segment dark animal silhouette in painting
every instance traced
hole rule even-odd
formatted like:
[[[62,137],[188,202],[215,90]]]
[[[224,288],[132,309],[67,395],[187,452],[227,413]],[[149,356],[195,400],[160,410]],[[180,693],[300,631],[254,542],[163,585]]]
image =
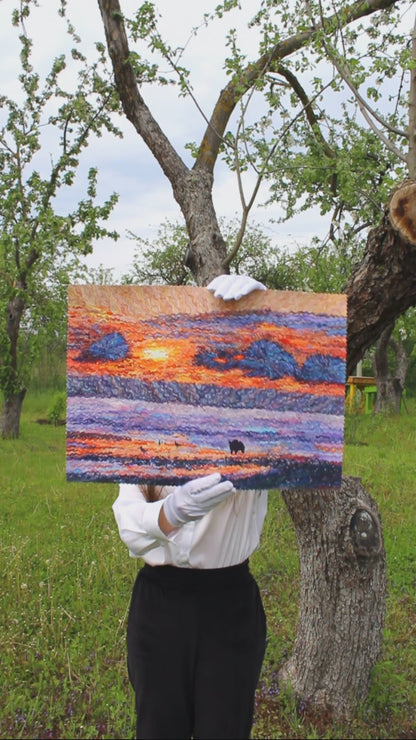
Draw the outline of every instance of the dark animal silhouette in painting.
[[[245,451],[245,447],[243,442],[237,439],[232,439],[234,440],[229,441],[229,445],[231,454],[236,454],[239,452],[244,453]]]

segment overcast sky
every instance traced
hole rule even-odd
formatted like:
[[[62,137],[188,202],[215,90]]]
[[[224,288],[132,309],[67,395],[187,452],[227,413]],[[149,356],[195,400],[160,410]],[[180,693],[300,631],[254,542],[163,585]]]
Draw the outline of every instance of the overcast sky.
[[[66,199],[78,201],[85,193],[79,189],[85,181],[85,174],[90,166],[97,166],[99,173],[99,193],[104,198],[115,190],[120,196],[108,226],[118,231],[121,237],[117,243],[104,240],[96,244],[88,263],[95,266],[101,263],[116,270],[117,276],[128,271],[136,244],[127,237],[128,229],[144,238],[155,237],[161,223],[166,219],[183,222],[180,211],[173,198],[170,185],[153,157],[129,122],[121,118],[118,123],[125,133],[122,140],[107,136],[91,142],[83,157],[79,177],[71,192],[59,195],[63,206]],[[186,46],[183,63],[192,71],[191,79],[200,105],[208,118],[220,91],[227,81],[222,65],[224,59],[225,33],[232,26],[240,25],[248,60],[257,56],[255,33],[246,31],[247,22],[258,8],[258,0],[243,0],[244,13],[232,12],[222,21],[217,21],[207,29],[203,27],[196,37],[191,37],[190,29],[201,24],[203,14],[217,5],[216,0],[158,0],[157,7],[163,18],[162,30],[172,45]],[[174,89],[148,87],[141,91],[152,112],[180,155],[188,165],[193,164],[190,155],[184,148],[186,141],[200,142],[206,123],[190,100],[178,99]],[[27,25],[28,33],[34,40],[33,62],[36,69],[49,70],[52,58],[70,46],[64,24],[56,14],[57,0],[40,0],[40,9],[34,8],[32,17]],[[330,221],[316,213],[304,214],[291,222],[279,224],[269,222],[281,215],[277,206],[266,209],[257,206],[252,212],[252,220],[263,225],[264,232],[278,245],[308,243],[313,235],[325,236]],[[0,69],[1,91],[15,98],[19,68],[16,30],[11,28],[9,17],[18,0],[0,0],[0,29],[3,64]],[[68,0],[68,13],[83,41],[83,51],[97,40],[105,40],[97,0]],[[236,178],[221,166],[215,170],[214,201],[218,217],[231,218],[240,212]],[[137,0],[121,0],[122,9],[128,16],[139,4]],[[47,132],[44,133],[44,152],[49,158]],[[266,194],[264,190],[260,195],[259,204]]]

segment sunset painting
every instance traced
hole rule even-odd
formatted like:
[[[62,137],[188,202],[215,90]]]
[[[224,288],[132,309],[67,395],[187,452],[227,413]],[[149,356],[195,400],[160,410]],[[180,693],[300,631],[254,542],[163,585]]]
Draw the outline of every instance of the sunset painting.
[[[184,286],[107,286],[77,285],[69,287],[67,370],[67,480],[72,481],[103,481],[173,485],[216,471],[242,489],[340,486],[341,480],[343,444],[346,343],[346,297],[342,295],[302,293],[283,291],[256,291],[238,301],[224,301],[213,296],[208,289]]]

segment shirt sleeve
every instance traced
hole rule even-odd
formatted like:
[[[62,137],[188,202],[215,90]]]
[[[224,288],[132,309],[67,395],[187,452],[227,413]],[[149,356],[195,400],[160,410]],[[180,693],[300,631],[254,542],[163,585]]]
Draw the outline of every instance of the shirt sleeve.
[[[147,502],[138,486],[130,484],[120,484],[119,489],[119,494],[112,507],[122,541],[127,546],[132,557],[141,557],[151,550],[169,541],[169,537],[164,534],[160,528],[158,522],[160,510],[163,504],[163,499],[153,502]]]

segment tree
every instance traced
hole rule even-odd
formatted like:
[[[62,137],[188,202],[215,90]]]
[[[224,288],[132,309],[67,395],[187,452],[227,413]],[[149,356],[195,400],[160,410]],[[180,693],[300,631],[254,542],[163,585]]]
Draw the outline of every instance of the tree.
[[[185,227],[179,224],[174,224],[169,221],[165,221],[160,225],[157,238],[153,244],[151,242],[131,233],[131,238],[136,240],[137,247],[131,270],[121,280],[126,283],[160,284],[183,285],[192,283],[192,274],[185,264],[184,259],[188,242],[188,235]]]
[[[233,32],[229,37],[230,54],[224,63],[229,80],[220,93],[199,145],[193,148],[195,159],[192,169],[185,165],[147,106],[141,92],[147,81],[163,81],[157,65],[148,63],[139,50],[130,51],[127,30],[133,43],[141,41],[160,53],[178,78],[181,93],[194,95],[186,71],[180,64],[180,51],[171,48],[159,37],[154,6],[149,1],[142,4],[133,20],[124,19],[118,0],[98,0],[113,68],[115,82],[125,114],[147,146],[172,185],[173,194],[182,211],[189,236],[185,259],[198,285],[205,285],[212,277],[229,269],[239,250],[251,208],[262,181],[268,176],[276,183],[275,196],[285,198],[288,213],[306,193],[329,209],[343,170],[337,171],[337,132],[332,143],[322,135],[321,114],[316,115],[314,105],[328,88],[335,93],[347,84],[355,91],[366,77],[364,62],[355,54],[354,37],[365,25],[374,59],[370,74],[384,79],[391,69],[409,69],[409,57],[400,38],[402,59],[393,64],[384,56],[387,43],[394,46],[395,12],[405,4],[399,0],[373,0],[331,3],[327,9],[312,0],[301,2],[262,1],[252,23],[263,30],[258,57],[250,64],[239,50]],[[371,670],[380,647],[384,608],[385,556],[377,508],[356,480],[344,480],[342,490],[284,493],[284,498],[296,530],[301,562],[301,598],[298,629],[293,654],[280,675],[290,680],[297,694],[339,714],[352,712],[355,701],[365,699]],[[364,257],[346,286],[349,299],[348,338],[348,373],[356,365],[364,350],[376,341],[385,326],[416,302],[416,254],[410,234],[390,221],[391,213],[401,209],[413,230],[414,216],[407,206],[416,186],[413,182],[388,207],[380,224],[370,233]],[[242,203],[242,224],[233,247],[227,250],[214,207],[212,196],[214,167],[222,153],[236,172]],[[307,161],[316,168],[308,169],[309,186],[294,188],[295,180],[284,167],[289,151],[294,153],[293,161]],[[244,196],[243,173],[250,167],[258,175],[251,197]],[[264,99],[267,112],[250,121],[247,113],[250,101]],[[403,132],[392,118],[387,122],[393,137],[414,137],[414,127]],[[315,70],[320,61],[330,72],[330,80],[324,84]],[[239,4],[236,0],[228,0],[214,10],[219,16]],[[307,95],[299,75],[306,70],[313,92]],[[323,168],[326,181],[325,192],[312,176]],[[233,131],[227,129],[238,106],[241,112]],[[343,639],[348,637],[346,648],[339,657]],[[267,142],[263,133],[272,130]]]
[[[412,39],[397,38],[400,58],[396,57],[401,76],[393,93],[388,94],[389,107],[382,113],[375,106],[382,96],[383,67],[389,79],[386,66],[393,62],[387,53],[383,58],[369,45],[370,55],[356,54],[356,46],[360,44],[359,28],[341,30],[343,49],[341,54],[328,36],[322,42],[325,53],[353,97],[344,104],[344,114],[341,122],[316,109],[316,98],[307,93],[298,77],[294,77],[292,72],[286,75],[297,98],[304,103],[305,114],[297,125],[297,146],[292,150],[288,141],[282,141],[271,159],[271,167],[283,164],[283,179],[288,191],[288,211],[296,210],[299,197],[304,198],[301,210],[318,203],[322,212],[333,210],[329,237],[339,250],[352,241],[357,243],[357,254],[362,253],[363,241],[357,238],[362,231],[377,223],[387,201],[387,226],[375,234],[376,244],[388,237],[391,225],[405,242],[414,242],[414,235],[409,227],[415,217],[409,206],[416,173],[416,153],[414,140],[416,87],[414,73],[416,62],[415,28]],[[389,374],[380,376],[376,411],[400,409],[403,386],[404,357],[402,353],[400,378]],[[349,373],[353,370],[355,362],[361,358],[365,347],[360,346],[353,358],[351,312],[350,317]],[[304,7],[312,27],[317,28],[316,18],[325,26],[322,16],[309,2]],[[378,368],[387,368],[387,342],[380,341],[377,348]],[[367,275],[371,274],[380,280],[376,262],[381,265],[378,253],[364,277],[368,289]],[[388,321],[388,308],[382,322],[391,326],[404,309],[400,306]],[[273,189],[275,197],[281,199],[285,197],[280,177]],[[348,282],[338,288],[350,292],[350,308],[356,291],[350,291]],[[412,305],[414,299],[413,290],[406,297],[406,305]],[[367,129],[357,123],[357,113],[362,115]],[[404,190],[397,183],[406,178],[410,178]],[[290,151],[285,161],[282,151],[285,143]],[[388,40],[384,37],[383,49],[392,50]],[[369,318],[359,305],[363,321]],[[409,88],[405,87],[406,71],[409,78]],[[376,337],[385,331],[377,326]],[[364,275],[360,265],[356,274]],[[369,320],[378,320],[373,312]],[[342,149],[337,142],[337,135],[342,144]],[[323,165],[325,158],[331,167]],[[368,87],[363,95],[364,82]],[[330,131],[325,139],[324,130]],[[299,141],[304,142],[299,151]]]
[[[194,277],[184,262],[189,240],[188,233],[185,225],[168,221],[161,223],[156,240],[151,241],[132,234],[130,236],[136,240],[137,246],[131,269],[121,280],[126,283],[183,285],[196,283]],[[301,278],[298,263],[294,264],[296,255],[290,254],[287,249],[277,252],[270,238],[266,236],[260,224],[248,223],[239,250],[230,267],[232,272],[248,274],[271,287],[278,289],[303,289]],[[231,220],[219,219],[220,226],[227,245],[233,245],[241,227],[237,219]]]
[[[405,385],[408,393],[414,393],[414,372],[416,331],[415,320],[415,309],[411,308],[393,324],[384,329],[375,346],[369,354],[368,359],[372,360],[374,372],[377,378],[377,395],[374,412],[400,413],[404,407],[406,411],[406,404],[403,393]]]
[[[341,246],[328,240],[324,243],[314,238],[310,246],[286,247],[277,248],[270,237],[265,234],[261,224],[248,222],[237,254],[230,266],[230,271],[239,274],[247,274],[276,290],[294,290],[318,292],[342,292],[342,287],[350,276],[357,258],[357,247],[355,243],[349,244],[347,239]],[[122,278],[123,283],[183,285],[195,283],[192,273],[185,267],[183,258],[187,248],[188,238],[186,227],[177,222],[164,221],[160,226],[157,237],[153,241],[130,234],[138,242],[131,269]],[[227,246],[234,244],[240,227],[237,219],[232,220],[218,219]],[[92,282],[102,283],[100,274],[95,271],[90,271],[88,276],[94,278]]]
[[[84,279],[87,284],[107,285],[111,285],[116,283],[117,281],[114,270],[106,267],[102,264],[97,267],[92,267],[85,271]]]
[[[408,365],[408,360],[403,343],[399,341],[394,340],[392,336],[394,325],[393,323],[385,328],[378,339],[375,347],[374,362],[375,371],[377,379],[377,396],[374,411],[386,410],[392,413],[399,413]],[[396,366],[392,375],[389,364],[388,349],[390,347],[394,350],[396,357]]]
[[[46,336],[63,335],[66,316],[66,285],[81,271],[81,257],[92,250],[92,240],[108,233],[101,224],[107,220],[116,201],[115,194],[101,205],[96,205],[97,171],[93,167],[89,171],[85,198],[69,212],[60,215],[56,204],[59,191],[73,184],[82,153],[92,135],[99,136],[104,128],[118,134],[109,114],[118,106],[117,97],[99,76],[96,65],[88,68],[86,61],[75,47],[72,54],[72,69],[79,65],[79,78],[75,78],[73,91],[65,90],[60,82],[67,64],[63,55],[53,61],[52,69],[43,81],[31,66],[32,43],[26,32],[31,3],[25,0],[13,15],[13,25],[20,27],[21,93],[18,101],[2,94],[0,101],[2,116],[0,134],[0,386],[3,397],[0,430],[3,437],[18,437],[21,411],[34,359]],[[42,133],[45,127],[55,132],[55,149],[50,166],[44,164]]]

